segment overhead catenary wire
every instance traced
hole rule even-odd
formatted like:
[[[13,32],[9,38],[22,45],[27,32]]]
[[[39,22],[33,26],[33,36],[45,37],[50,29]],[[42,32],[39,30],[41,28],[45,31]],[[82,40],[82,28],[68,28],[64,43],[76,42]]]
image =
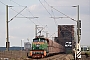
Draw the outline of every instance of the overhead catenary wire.
[[[39,1],[48,13],[51,17],[52,17],[51,13],[50,13],[40,0]],[[55,19],[54,20],[54,21],[57,27],[57,23]],[[55,17],[54,13],[52,12],[54,16]],[[52,33],[51,37],[53,35]],[[45,0],[44,1],[47,3]],[[49,4],[48,5],[49,7]]]
[[[19,6],[22,6],[23,8],[23,6],[16,2],[12,0],[10,0]],[[29,11],[27,10],[33,17],[35,16],[31,13],[30,9]]]
[[[52,8],[64,15],[68,18],[70,18],[72,20],[77,22],[77,21],[63,13],[56,9],[51,6]],[[70,32],[73,32],[68,29],[64,27],[62,27]]]
[[[1,3],[4,5],[7,5],[1,1],[0,2]]]
[[[52,6],[50,7],[54,9],[57,11],[62,14],[68,18],[69,18],[74,21],[77,21],[67,15],[61,12]]]
[[[46,1],[47,0],[44,0],[47,5],[50,6]]]
[[[44,7],[51,17],[52,17],[51,13],[49,12],[48,11],[45,6],[44,6],[40,0],[39,0],[43,7]],[[56,23],[55,18],[54,21],[57,27],[57,21]],[[51,35],[50,36],[49,38],[51,38],[55,33]],[[51,10],[53,14],[54,18],[55,17],[55,16],[52,10]],[[49,7],[49,4],[44,0],[48,5]]]
[[[21,13],[26,7],[21,11],[19,13],[13,9],[11,7],[11,9],[17,13],[18,13],[16,16],[15,16],[9,21],[8,21],[9,23],[12,19],[13,21],[13,18],[14,18],[19,14],[23,16],[24,18],[25,16],[22,14]],[[27,19],[28,19],[36,25],[32,20],[26,17]],[[0,2],[1,3],[6,6],[6,4],[1,1]],[[22,5],[17,4],[20,6]],[[13,2],[14,2],[14,1],[13,0]]]
[[[12,0],[11,1],[19,6],[24,7],[22,5]],[[34,16],[30,10],[26,9],[32,16],[33,20],[35,16]],[[38,22],[43,26],[39,21]],[[19,16],[18,18],[20,18]],[[26,18],[27,18],[27,17],[26,16]]]
[[[40,0],[39,1],[48,13],[52,18],[52,16],[51,14],[42,3]],[[57,23],[54,18],[54,21],[57,27]],[[51,35],[50,36],[49,38],[53,36],[55,33]],[[49,7],[49,4],[44,0],[48,5]],[[52,10],[52,12],[54,16],[55,17],[54,13],[53,12]]]
[[[39,1],[41,4],[45,9],[52,18],[52,16],[50,12],[49,12],[40,0]]]
[[[32,18],[36,17],[31,13],[31,11],[27,9],[27,10],[33,17]],[[23,6],[18,3],[12,0],[12,2],[13,2],[18,5],[21,6]],[[25,17],[24,15],[20,14],[20,15],[24,16],[21,18],[28,18],[31,19],[29,17]],[[32,20],[31,21],[36,25]],[[17,17],[20,18],[22,17]],[[40,24],[43,26],[41,23]],[[14,9],[14,11],[15,11],[15,10]],[[18,13],[18,12],[17,11],[17,13]],[[44,28],[43,27],[43,29],[44,29]]]
[[[38,18],[34,16],[31,12],[26,9],[33,17],[25,17],[24,15],[20,14],[21,15],[24,17],[16,17],[19,18],[26,18],[30,20],[31,20],[31,23],[32,21],[35,25],[37,24],[30,19]],[[22,5],[12,0],[11,1],[21,7],[24,7]],[[14,11],[15,11],[15,10],[14,9]],[[17,13],[18,13],[18,12],[17,11]]]
[[[56,21],[54,17],[54,22],[55,22],[56,26],[58,26],[57,21]],[[53,15],[55,17],[54,13],[51,7],[51,13],[52,11]],[[48,4],[46,5],[50,6],[45,0],[44,1]]]
[[[60,13],[66,16],[66,17],[63,18],[69,18],[74,21],[77,21],[72,18],[63,13],[58,10],[54,8],[52,7],[54,6],[50,6],[46,1],[47,0],[43,0],[47,3],[48,6],[54,9]],[[54,15],[53,10],[51,10],[54,16],[54,18],[55,20],[55,15]],[[64,17],[59,17],[62,18]],[[71,32],[70,29],[69,31]],[[66,28],[65,27],[65,29],[66,29]]]
[[[48,26],[46,24],[40,31],[44,32],[42,30],[46,28],[44,27]],[[36,17],[31,13],[30,9],[28,12],[34,17]],[[38,22],[43,26],[39,21]],[[19,3],[19,5],[20,5],[20,4]],[[38,28],[38,30],[39,30],[39,29]]]
[[[55,13],[53,11],[50,5],[45,1],[47,0],[44,0],[46,4],[50,7],[53,14]],[[60,18],[68,18],[66,17],[57,17]],[[54,19],[56,19],[55,15],[54,15]],[[53,18],[52,16],[51,18]]]
[[[55,22],[57,28],[58,24],[57,21],[56,21],[54,17],[54,23]],[[51,10],[53,14],[53,16],[55,17],[53,10],[51,8]]]
[[[11,21],[16,17],[26,8],[27,8],[27,6],[22,10],[9,21],[10,22]]]
[[[58,32],[57,30],[55,33],[51,34],[49,38],[50,38]]]
[[[12,0],[9,0],[16,4],[22,7],[23,7],[23,6]]]
[[[36,25],[36,23],[34,22],[29,18],[20,13],[20,15],[24,17],[25,18],[29,19],[30,21]],[[11,9],[17,13],[19,13],[17,11],[11,8]]]
[[[34,19],[35,17],[31,12],[30,10],[26,8],[26,10],[33,16],[31,17],[27,17],[21,14],[20,15],[24,16],[22,17],[16,17],[19,18],[26,18],[30,20],[30,21],[36,25],[36,23],[30,19]],[[17,4],[17,5],[22,7],[22,5],[12,0],[13,3]],[[15,11],[15,10],[14,9],[14,11]]]
[[[67,17],[59,17],[62,18],[69,18],[74,21],[77,21],[67,15],[56,9],[52,6],[49,5],[46,1],[47,0],[44,0],[46,4],[50,7],[52,8],[50,9],[53,9],[57,11],[63,15]],[[54,14],[53,11],[54,10],[51,10],[54,16],[54,21],[57,26],[57,24],[55,20],[56,19]],[[73,32],[68,29],[67,30],[71,32]],[[63,28],[67,29],[64,27],[63,27]],[[53,35],[52,33],[51,37]],[[43,4],[42,3],[42,5],[43,5]]]
[[[50,13],[42,3],[40,0],[39,0],[43,6],[49,14],[51,17],[52,15]],[[54,21],[57,27],[57,24],[55,20],[55,16],[53,12],[52,10],[52,12],[54,16]],[[44,0],[48,5],[48,6],[53,7],[51,6]],[[33,17],[34,17],[34,16],[33,15]],[[27,18],[27,17],[26,16],[26,18]],[[68,16],[68,18],[69,18],[69,17]]]
[[[67,15],[56,9],[52,6],[49,5],[46,1],[47,0],[43,0],[47,3],[47,5],[57,11],[67,17],[59,17],[62,18],[70,18],[72,20],[78,22],[76,20],[72,18]],[[54,19],[56,19],[55,16]],[[51,18],[52,18],[52,17],[51,16]]]
[[[23,7],[23,6],[16,2],[12,0],[12,2],[13,2],[19,6]],[[34,17],[31,18],[36,18],[35,17],[31,12],[31,11],[27,9],[27,11]],[[29,18],[29,19],[32,17],[25,17],[24,15],[20,14],[21,15],[24,17],[16,17],[19,18]],[[36,25],[32,20],[31,21]],[[39,21],[38,22],[43,26]],[[18,12],[17,11],[17,13],[18,13]],[[44,28],[43,27],[43,29],[44,29]]]
[[[17,13],[19,13],[15,16],[9,21],[8,22],[12,21],[13,19],[14,18],[19,14],[28,19],[36,25],[30,18],[26,17],[22,14],[20,13],[27,7],[25,6],[22,7],[25,7],[22,11],[18,12],[11,8],[11,9]],[[12,0],[13,2],[19,5],[19,6],[23,6],[21,5],[17,3]],[[1,1],[0,2],[1,3],[6,6],[6,4]],[[10,0],[10,1],[11,1],[11,0]]]
[[[21,5],[18,3],[12,0],[9,0],[18,5],[17,8],[18,6],[21,7],[27,7],[22,5]],[[16,7],[16,6],[15,5],[15,7]]]
[[[27,9],[27,11],[33,16],[31,17],[35,17],[30,10]],[[37,19],[36,21],[43,26]]]
[[[26,17],[22,14],[21,13],[19,14],[26,18],[30,20],[31,21],[36,25],[30,18]],[[5,4],[4,3],[0,1],[3,5],[7,5]],[[20,4],[17,5],[22,6]],[[52,14],[50,12],[48,13]],[[49,15],[51,16],[53,15]],[[48,5],[49,7],[49,4]],[[14,9],[14,11],[15,11],[15,10]],[[47,9],[47,11],[48,11],[48,10]],[[17,11],[17,13],[18,13],[18,12]],[[34,16],[33,15],[33,17],[34,17]]]
[[[33,17],[32,18],[36,17],[31,12],[30,10],[26,9]],[[16,4],[22,7],[22,5],[20,5],[20,4],[12,0],[12,2],[14,2]],[[22,18],[29,18],[30,19],[29,17],[26,17],[23,15],[21,14],[20,15],[24,16]],[[41,32],[43,29],[45,29],[46,26],[43,29],[40,30]],[[21,17],[17,17],[17,18],[21,18]],[[36,25],[34,22],[31,20]],[[38,21],[43,26],[42,24]],[[18,13],[18,12],[17,12]],[[39,30],[39,29],[38,30]]]
[[[69,18],[74,21],[77,21],[67,15],[58,10],[52,6],[49,5],[46,1],[47,0],[43,0],[47,3],[47,5],[60,13],[68,18]]]
[[[34,18],[35,16],[30,12],[32,11],[28,11]]]

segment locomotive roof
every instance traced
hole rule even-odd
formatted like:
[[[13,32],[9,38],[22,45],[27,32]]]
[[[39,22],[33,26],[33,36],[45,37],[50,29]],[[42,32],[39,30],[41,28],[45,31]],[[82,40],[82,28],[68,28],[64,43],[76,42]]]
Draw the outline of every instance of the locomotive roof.
[[[37,37],[32,40],[37,39],[43,39],[49,41],[49,39],[47,38],[41,37]]]

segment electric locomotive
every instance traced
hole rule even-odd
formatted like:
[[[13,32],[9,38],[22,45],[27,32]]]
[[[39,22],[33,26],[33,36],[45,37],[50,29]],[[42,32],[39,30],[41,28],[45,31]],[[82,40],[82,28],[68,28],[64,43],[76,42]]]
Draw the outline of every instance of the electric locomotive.
[[[65,51],[64,47],[56,42],[53,41],[43,37],[37,37],[33,39],[32,46],[32,50],[30,52],[30,57],[35,58],[42,58],[47,56],[56,54],[60,53],[64,53]]]
[[[46,39],[44,38],[37,37],[33,39],[32,46],[32,51],[30,51],[30,56],[33,58],[38,58],[43,57],[41,58],[45,57],[48,51],[47,47],[48,49],[48,44]]]

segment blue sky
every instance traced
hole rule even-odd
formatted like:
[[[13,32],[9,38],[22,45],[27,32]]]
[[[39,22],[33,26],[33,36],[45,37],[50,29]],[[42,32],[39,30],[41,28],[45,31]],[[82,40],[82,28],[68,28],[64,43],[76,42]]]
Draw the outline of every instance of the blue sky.
[[[90,45],[90,35],[89,37],[90,31],[89,33],[90,29],[90,0],[4,0],[0,0],[1,2],[0,1],[0,39],[1,43],[0,41],[0,46],[5,46],[6,38],[6,21],[5,23],[6,19],[6,7],[5,5],[15,6],[11,8],[9,6],[9,20],[14,17],[14,16],[18,14],[15,12],[20,12],[20,11],[25,8],[21,6],[27,6],[27,8],[22,12],[21,12],[22,15],[20,15],[20,14],[16,17],[24,17],[22,16],[23,14],[26,17],[40,17],[38,18],[31,19],[21,18],[17,18],[15,17],[9,24],[9,37],[10,45],[13,46],[20,46],[21,44],[21,39],[25,39],[23,41],[23,43],[27,41],[27,38],[31,39],[30,40],[31,43],[32,41],[33,37],[34,39],[35,33],[35,25],[38,25],[42,27],[46,26],[44,30],[42,31],[47,31],[48,31],[49,35],[49,38],[52,34],[52,38],[53,37],[57,36],[57,29],[58,31],[57,26],[58,24],[62,25],[66,24],[70,25],[69,24],[77,25],[75,24],[77,23],[68,18],[56,19],[55,20],[49,17],[52,17],[50,16],[61,17],[65,17],[65,16],[55,10],[50,7],[51,6],[52,6],[59,11],[67,15],[72,18],[77,19],[77,7],[72,7],[70,6],[79,5],[80,7],[80,20],[82,20],[82,30],[81,41],[81,45]],[[41,33],[45,35],[45,33],[43,33],[45,32]],[[1,3],[2,1],[4,4]],[[43,3],[44,7],[42,5]],[[41,3],[39,2],[41,1]],[[47,12],[46,10],[47,8]]]

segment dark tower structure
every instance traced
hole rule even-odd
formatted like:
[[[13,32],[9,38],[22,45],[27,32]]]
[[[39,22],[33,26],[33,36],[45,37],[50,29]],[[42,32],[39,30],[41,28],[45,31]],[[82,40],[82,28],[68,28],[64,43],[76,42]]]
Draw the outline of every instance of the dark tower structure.
[[[58,37],[55,37],[55,41],[60,44],[64,46],[65,47],[66,53],[71,53],[73,48],[75,47],[74,42],[75,44],[74,39],[74,25],[58,25]]]

